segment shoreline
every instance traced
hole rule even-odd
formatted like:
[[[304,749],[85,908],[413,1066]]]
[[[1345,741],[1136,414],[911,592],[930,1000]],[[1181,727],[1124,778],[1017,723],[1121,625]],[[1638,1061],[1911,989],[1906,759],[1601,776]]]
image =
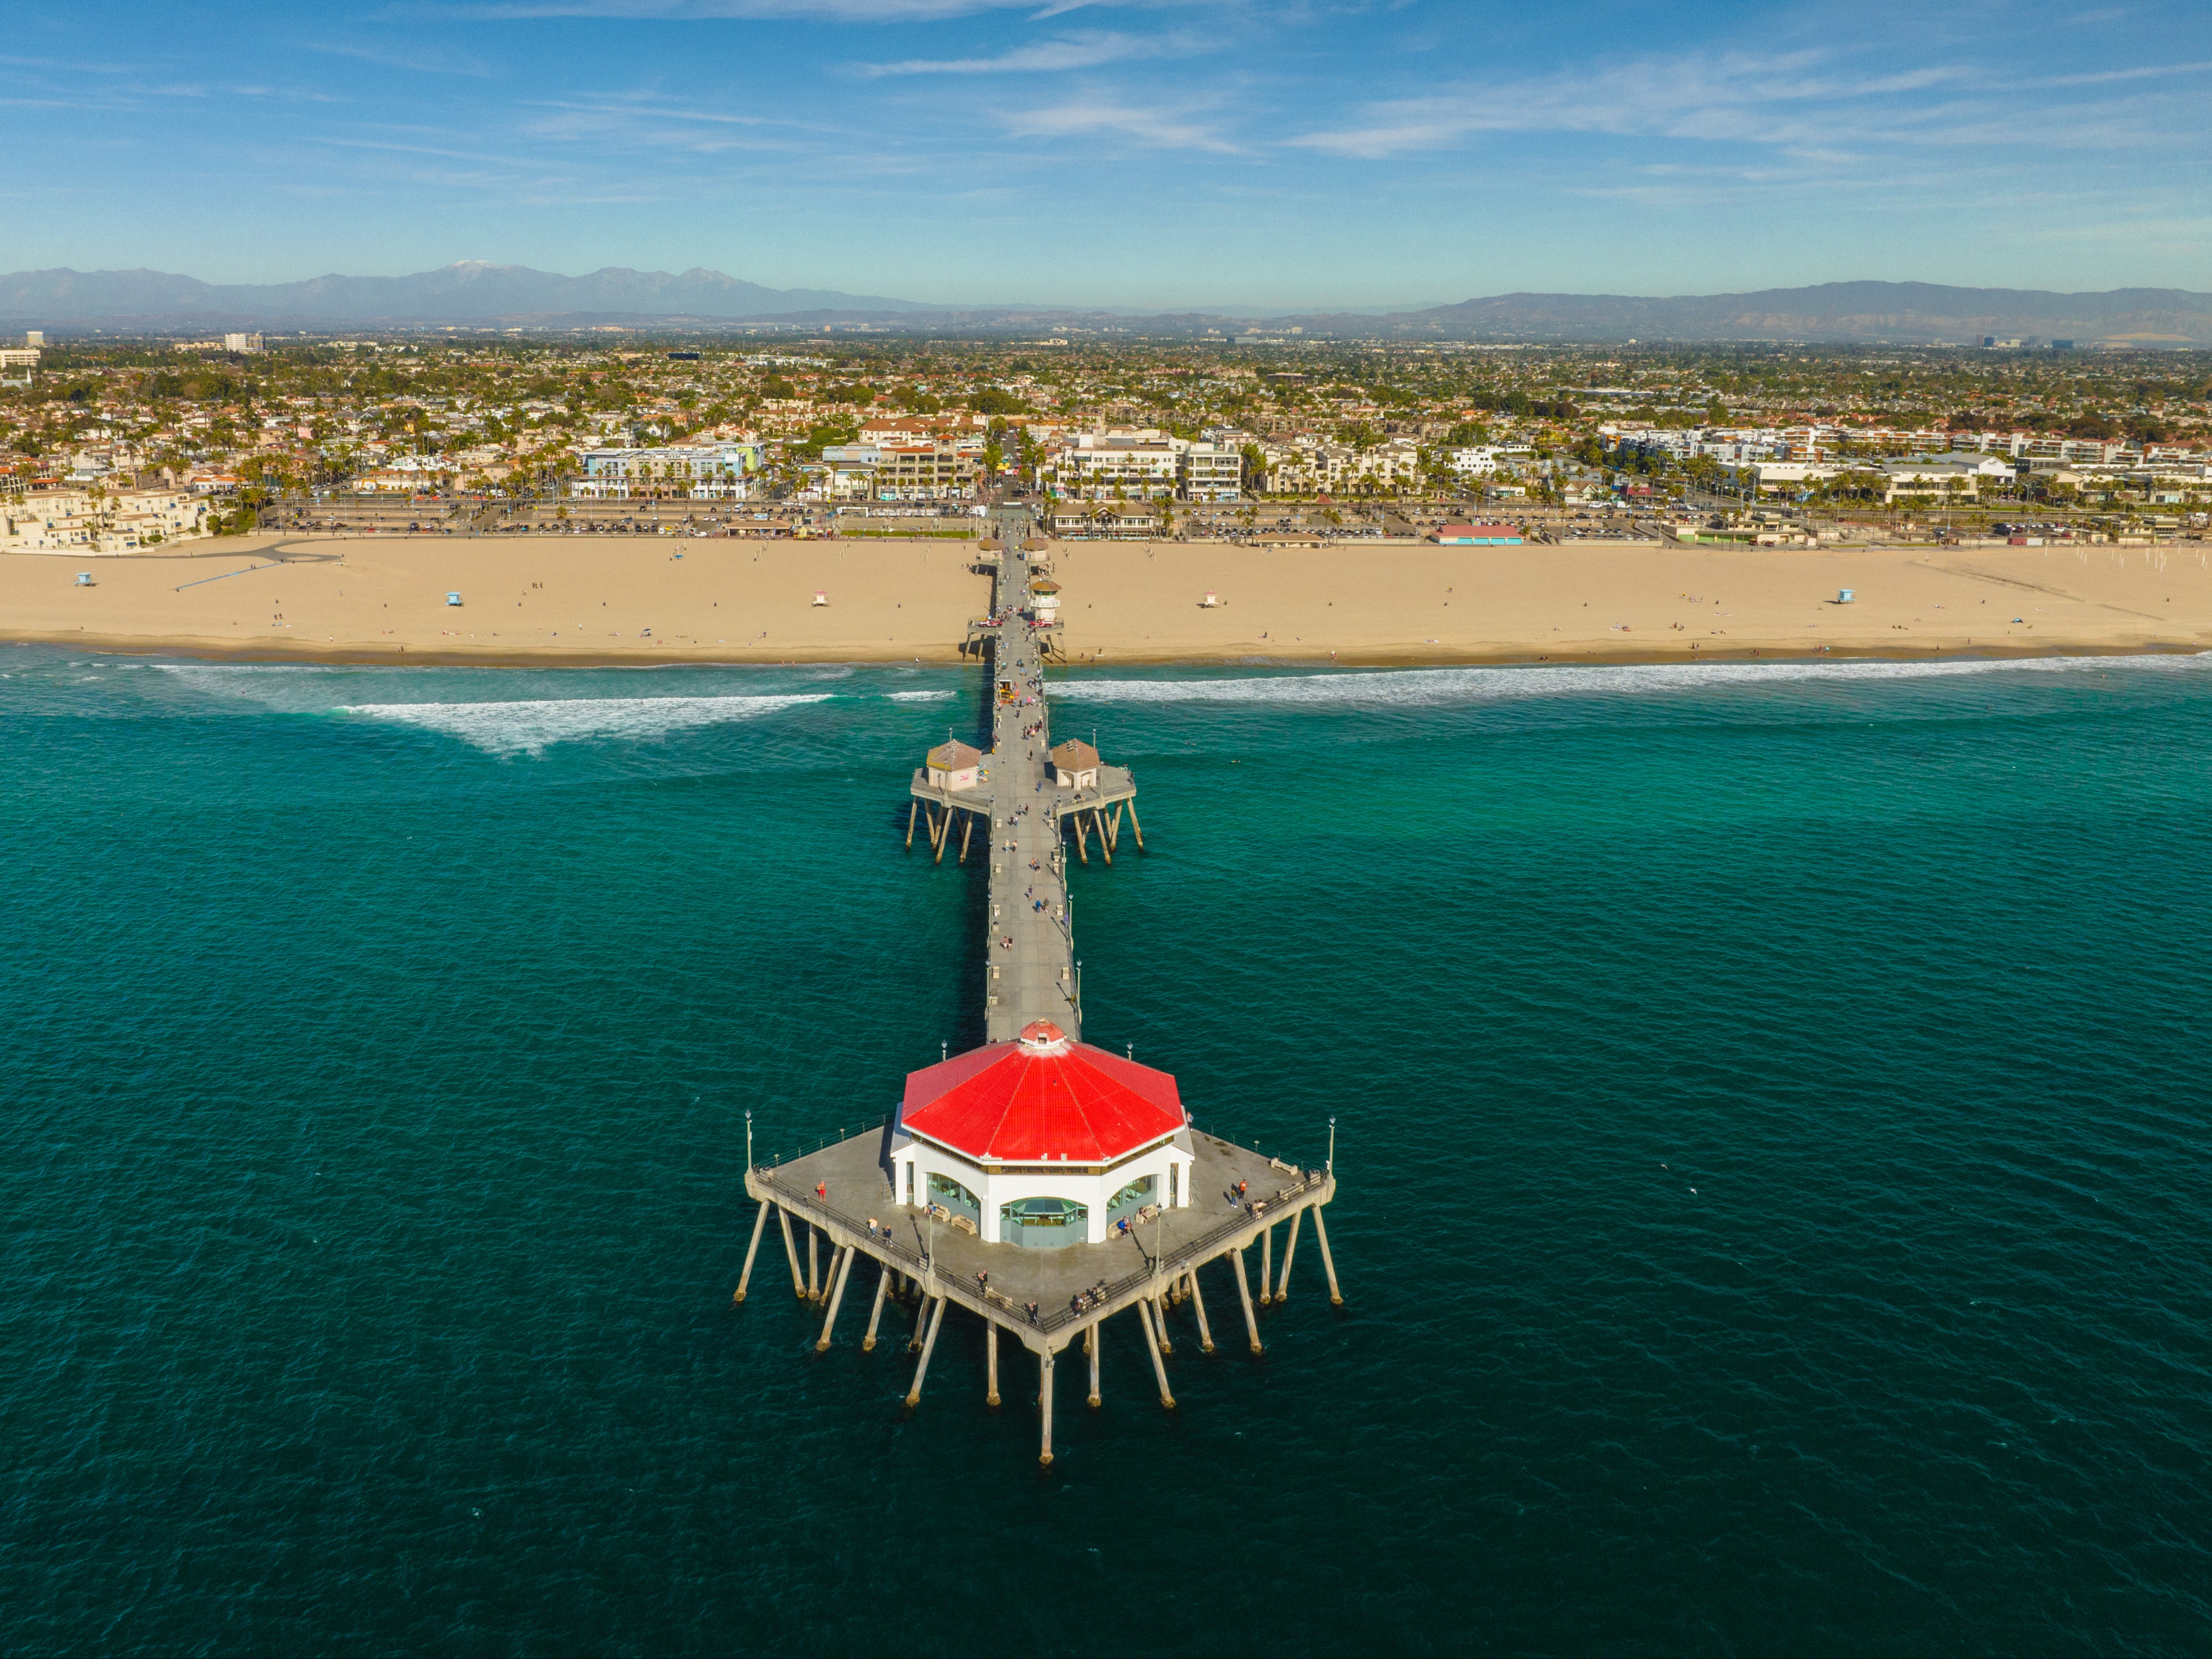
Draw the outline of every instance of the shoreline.
[[[2032,645],[1815,649],[1753,647],[1730,650],[1499,652],[1450,653],[1395,652],[1340,653],[1336,656],[1158,653],[1053,664],[1060,671],[1174,668],[1300,671],[1318,668],[1419,670],[1462,667],[1609,666],[1765,663],[1990,661],[2201,655],[2212,651],[2212,643],[2186,642],[2115,645],[2056,641]],[[936,656],[808,653],[784,657],[692,654],[448,652],[405,649],[386,652],[232,647],[94,636],[20,635],[0,631],[0,647],[54,647],[119,659],[180,659],[205,662],[331,666],[629,669],[819,667],[978,666],[973,660],[947,651]]]

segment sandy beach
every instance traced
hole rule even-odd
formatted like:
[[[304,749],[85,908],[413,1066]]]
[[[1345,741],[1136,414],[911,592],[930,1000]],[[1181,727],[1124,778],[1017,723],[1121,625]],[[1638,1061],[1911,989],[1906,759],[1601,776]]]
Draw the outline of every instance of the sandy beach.
[[[1260,659],[1376,664],[1674,659],[1785,655],[2027,654],[2212,649],[2212,573],[2203,545],[1872,550],[1692,549],[1660,543],[1594,543],[1494,548],[1385,544],[1266,550],[1220,544],[1066,543],[1054,550],[1070,659],[1112,663]],[[114,651],[266,659],[532,663],[956,660],[967,622],[988,605],[975,546],[945,542],[765,542],[675,538],[240,538],[120,558],[0,555],[0,638]]]

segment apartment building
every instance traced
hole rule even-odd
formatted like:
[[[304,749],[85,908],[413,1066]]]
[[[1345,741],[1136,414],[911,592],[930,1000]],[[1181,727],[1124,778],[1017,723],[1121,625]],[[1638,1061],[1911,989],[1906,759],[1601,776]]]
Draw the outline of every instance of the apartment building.
[[[744,500],[748,493],[747,477],[761,470],[762,453],[757,445],[740,442],[719,442],[704,445],[595,448],[580,453],[583,474],[572,483],[570,493],[578,499],[629,499],[651,497]]]
[[[1243,459],[1237,447],[1216,442],[1172,440],[1177,449],[1177,483],[1180,498],[1188,501],[1217,503],[1233,502],[1242,500]]]
[[[1129,495],[1147,495],[1174,493],[1179,482],[1180,459],[1174,442],[1159,432],[1073,434],[1048,455],[1042,469],[1048,482],[1064,495],[1093,499],[1118,489]]]
[[[1261,446],[1267,489],[1274,494],[1341,493],[1365,484],[1378,488],[1416,487],[1419,481],[1419,447],[1410,439],[1395,439],[1376,448],[1363,451],[1306,436]]]
[[[209,514],[209,501],[188,490],[168,488],[101,491],[64,488],[28,490],[19,495],[0,496],[0,551],[110,553],[130,551],[200,532]]]
[[[823,500],[902,501],[965,499],[975,494],[981,473],[981,448],[957,439],[908,440],[824,447],[822,453],[823,471],[815,488]]]

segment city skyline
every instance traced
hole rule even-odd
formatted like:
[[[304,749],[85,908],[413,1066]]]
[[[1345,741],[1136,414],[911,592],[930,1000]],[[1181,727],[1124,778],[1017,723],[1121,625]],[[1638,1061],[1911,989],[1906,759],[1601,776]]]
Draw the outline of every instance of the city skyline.
[[[832,289],[943,304],[1296,310],[1431,305],[1517,290],[1669,295],[1862,279],[2078,290],[2212,287],[2212,222],[2189,182],[2206,160],[2199,106],[2212,71],[2212,27],[2179,6],[1917,10],[1725,5],[1632,37],[1615,12],[1397,6],[1000,5],[980,0],[519,0],[508,4],[391,3],[310,20],[250,3],[214,15],[135,6],[21,21],[8,56],[9,267],[186,270],[213,283],[283,283],[337,271],[389,276],[469,258],[555,270],[707,266],[767,287]]]

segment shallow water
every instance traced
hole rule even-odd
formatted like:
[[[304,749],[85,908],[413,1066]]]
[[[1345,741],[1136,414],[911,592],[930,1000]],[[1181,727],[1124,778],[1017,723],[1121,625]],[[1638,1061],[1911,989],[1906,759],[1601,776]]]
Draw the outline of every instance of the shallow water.
[[[1328,1309],[1310,1238],[1261,1362],[1177,1340],[1175,1415],[1160,1411],[1134,1330],[1110,1331],[1103,1411],[1061,1400],[1053,1469],[1038,1472],[1031,1376],[983,1410],[980,1335],[951,1323],[915,1415],[896,1346],[811,1354],[812,1325],[763,1273],[742,1310],[728,1302],[751,1221],[739,1188],[750,1109],[765,1153],[879,1115],[907,1069],[979,1038],[978,875],[901,853],[905,772],[949,725],[973,732],[978,684],[957,670],[396,670],[155,663],[0,649],[5,1164],[8,1498],[0,1519],[0,1645],[12,1651],[2200,1651],[2210,1642],[2205,1034],[2212,898],[2212,659],[1368,672],[1102,671],[1061,682],[1054,721],[1136,768],[1150,854],[1074,875],[1089,1036],[1175,1071],[1202,1125],[1310,1160],[1339,1118],[1333,1239],[1349,1306]]]

